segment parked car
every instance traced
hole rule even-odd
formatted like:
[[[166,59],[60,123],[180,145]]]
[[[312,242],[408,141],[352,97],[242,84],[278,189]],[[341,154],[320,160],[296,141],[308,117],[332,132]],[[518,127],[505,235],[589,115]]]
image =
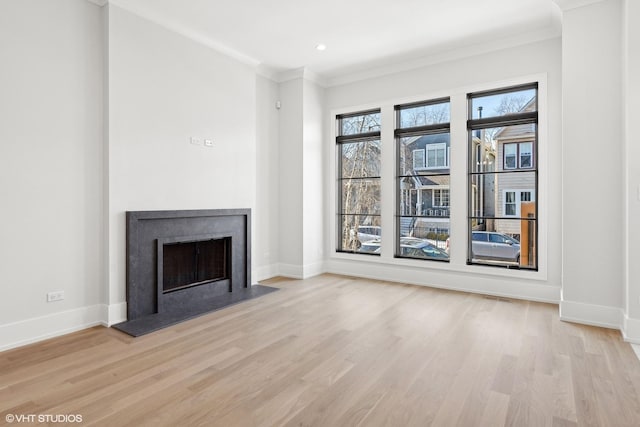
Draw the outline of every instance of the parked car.
[[[375,239],[377,240],[372,240],[362,243],[359,249],[358,248],[358,252],[362,253],[379,254],[381,249],[380,248],[381,240],[379,239]]]
[[[374,240],[379,240],[381,237],[381,226],[358,226],[357,233],[357,237],[360,242],[363,243]]]
[[[509,261],[519,263],[520,259],[520,243],[515,239],[502,233],[485,231],[472,231],[472,258],[492,260]]]
[[[426,240],[412,237],[400,237],[400,252],[401,256],[425,259],[449,259],[449,255],[446,251],[439,248]]]
[[[412,237],[400,237],[400,255],[404,257],[427,259],[448,259],[449,257],[447,253],[443,250],[438,248],[434,245],[426,240]],[[377,239],[363,243],[358,252],[375,254],[380,253],[380,248],[381,240]]]

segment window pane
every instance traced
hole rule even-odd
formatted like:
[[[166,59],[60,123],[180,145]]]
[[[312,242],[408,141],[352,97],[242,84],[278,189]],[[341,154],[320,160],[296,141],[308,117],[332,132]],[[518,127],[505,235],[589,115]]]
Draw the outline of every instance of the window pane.
[[[341,213],[350,214],[359,214],[380,215],[380,179],[353,179],[342,181],[342,209]]]
[[[407,176],[419,174],[430,174],[436,172],[448,172],[449,164],[448,165],[450,138],[450,133],[442,133],[436,134],[399,138],[399,171],[401,176]],[[425,167],[420,167],[421,163]]]
[[[340,126],[340,135],[344,136],[347,135],[353,135],[376,131],[380,131],[380,113],[378,112],[360,115],[344,117],[339,118]]]
[[[407,258],[448,260],[449,258],[447,244],[448,234],[444,234],[439,234],[435,232],[428,232],[429,237],[425,238],[407,237],[400,237],[400,241],[399,256]]]
[[[520,156],[520,168],[532,168],[532,156],[533,142],[527,142],[519,144]]]
[[[535,197],[536,175],[534,171],[521,172],[516,171],[508,173],[493,173],[471,176],[471,216],[495,217],[514,216],[521,217],[525,213],[531,212],[535,214]],[[521,199],[524,195],[525,200]]]
[[[358,142],[340,144],[339,147],[341,157],[342,171],[342,178],[373,177],[380,177],[380,140],[371,140]]]
[[[536,137],[536,124],[525,124],[483,129],[471,132],[473,147],[470,152],[472,172],[486,172],[517,169],[520,161],[520,167],[529,168],[533,166],[532,162],[533,143]],[[513,140],[526,141],[518,143]]]
[[[450,107],[449,102],[435,104],[418,106],[400,109],[400,128],[408,128],[413,127],[448,123],[450,120]]]
[[[517,156],[517,144],[504,144],[504,169],[515,169],[517,166],[516,160]]]
[[[526,89],[493,95],[471,98],[472,118],[473,119],[503,116],[516,113],[531,112],[537,111],[536,93],[536,89]]]
[[[380,254],[380,246],[382,234],[382,230],[380,226],[380,216],[358,215],[339,215],[340,233],[338,246],[338,250],[343,251],[377,254]]]
[[[496,220],[493,224],[486,223],[484,230],[476,230],[472,231],[471,252],[472,261],[485,264],[515,266],[522,268],[536,268],[537,264],[535,257],[536,249],[535,233],[536,221],[532,220]]]
[[[421,149],[417,150],[413,150],[413,167],[414,169],[423,168],[425,165],[425,151],[424,149]]]
[[[408,215],[435,217],[449,217],[450,196],[449,189],[450,178],[449,175],[431,175],[429,176],[423,176],[405,177],[400,179],[400,187],[399,191],[400,197],[400,215]]]

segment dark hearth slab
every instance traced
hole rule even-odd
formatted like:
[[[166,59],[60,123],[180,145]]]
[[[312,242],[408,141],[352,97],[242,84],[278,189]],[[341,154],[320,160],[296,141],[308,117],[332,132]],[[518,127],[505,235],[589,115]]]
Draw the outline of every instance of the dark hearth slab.
[[[158,313],[149,315],[143,317],[113,325],[112,327],[135,337],[147,334],[166,327],[236,304],[245,301],[265,295],[278,290],[279,289],[262,285],[254,285],[248,288],[244,288],[219,296],[198,301],[191,306],[188,311]]]

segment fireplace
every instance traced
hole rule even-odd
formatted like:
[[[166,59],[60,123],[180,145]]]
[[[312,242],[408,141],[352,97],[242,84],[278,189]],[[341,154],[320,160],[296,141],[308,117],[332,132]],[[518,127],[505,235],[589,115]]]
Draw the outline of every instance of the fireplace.
[[[164,293],[176,291],[190,287],[223,280],[230,280],[231,260],[231,237],[225,237],[185,242],[180,241],[174,242],[168,242],[163,239],[159,239],[158,246],[158,282],[161,286],[160,292]]]
[[[251,287],[251,226],[249,209],[222,209],[218,210],[144,211],[127,211],[127,321],[113,327],[136,336],[248,299],[256,297],[276,289],[258,285]]]

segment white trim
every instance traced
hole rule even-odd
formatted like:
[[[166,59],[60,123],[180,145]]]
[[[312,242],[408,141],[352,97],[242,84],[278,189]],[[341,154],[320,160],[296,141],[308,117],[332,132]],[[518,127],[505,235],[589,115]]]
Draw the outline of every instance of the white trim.
[[[284,72],[274,73],[276,83],[283,83],[300,78],[314,83],[321,87],[326,88],[327,86],[326,82],[322,76],[313,72],[309,69],[305,67],[300,67],[300,68],[283,71]],[[261,65],[260,68],[265,67]]]
[[[621,330],[624,340],[628,342],[636,344],[640,344],[640,319],[629,318],[625,313],[623,320],[623,324]]]
[[[411,159],[413,160],[412,165],[414,170],[420,170],[425,168],[426,164],[426,150],[424,149],[414,149],[412,153],[413,158]],[[422,162],[418,162],[418,164],[416,164],[416,153],[420,154],[422,158]]]
[[[6,350],[66,334],[98,325],[102,325],[107,326],[104,320],[104,315],[107,310],[107,306],[103,304],[97,304],[95,305],[78,308],[6,324],[0,326],[0,351]]]
[[[120,302],[122,303],[117,303],[106,306],[107,310],[107,320],[106,325],[110,326],[127,320],[127,302]]]
[[[105,6],[109,1],[110,0],[86,0],[89,2],[101,7]]]
[[[305,279],[316,276],[322,274],[326,272],[326,263],[323,261],[303,265],[303,279]]]
[[[290,278],[297,279],[306,279],[327,272],[326,264],[323,260],[318,262],[302,265],[298,265],[279,263],[278,266],[278,273],[277,275]]]
[[[601,2],[602,0],[553,0],[559,7],[562,11],[566,11],[572,9],[578,8]]]
[[[285,277],[296,279],[303,279],[303,267],[299,265],[288,264],[282,263],[278,263],[278,275]]]
[[[271,264],[259,267],[258,267],[252,272],[253,282],[257,283],[264,280],[278,276],[278,263],[274,264]]]
[[[260,61],[256,59],[229,47],[198,32],[186,26],[180,25],[161,17],[155,16],[142,8],[133,5],[125,0],[108,0],[109,7],[115,6],[122,9],[143,19],[149,21],[166,29],[212,49],[212,50],[255,68],[260,65]],[[261,71],[265,77],[268,77],[264,66]]]
[[[404,259],[398,259],[395,264],[381,263],[372,265],[364,260],[343,259],[333,258],[327,263],[328,273],[379,280],[467,292],[473,293],[557,304],[560,299],[560,286],[541,285],[533,281],[529,283],[515,282],[507,277],[499,278],[494,275],[473,274],[473,281],[466,280],[471,276],[467,272],[446,270],[439,270],[433,267],[426,273],[424,266],[419,266],[420,261]],[[470,283],[467,287],[461,283]]]
[[[617,307],[604,306],[571,301],[567,301],[563,299],[560,303],[560,319],[564,321],[574,322],[589,325],[620,330],[622,329],[623,313],[622,309]]]
[[[447,143],[434,143],[432,144],[427,144],[425,147],[425,169],[445,169],[449,168],[449,162],[447,150]],[[436,151],[436,161],[437,159],[437,152],[441,150],[445,151],[444,152],[444,165],[440,165],[430,166],[428,161],[429,155],[429,151]]]
[[[391,63],[370,66],[365,69],[363,64],[358,64],[360,69],[351,72],[347,71],[334,75],[326,76],[327,87],[333,87],[404,72],[443,63],[485,54],[501,50],[558,38],[562,36],[561,20],[554,17],[552,24],[548,27],[496,40],[474,44],[468,44],[458,47],[451,47],[441,46],[441,50],[436,52],[425,52],[421,58],[402,61],[397,59]],[[423,99],[437,99],[435,96]]]

